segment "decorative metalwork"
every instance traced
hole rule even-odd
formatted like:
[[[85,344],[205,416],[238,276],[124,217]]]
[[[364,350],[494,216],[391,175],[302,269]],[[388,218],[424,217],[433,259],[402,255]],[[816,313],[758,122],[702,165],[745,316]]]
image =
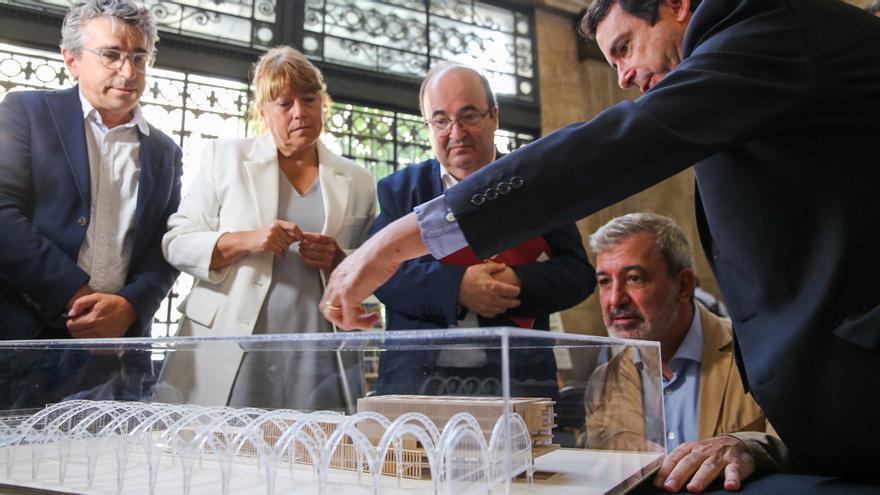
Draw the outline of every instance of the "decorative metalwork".
[[[306,0],[303,47],[307,55],[323,61],[413,78],[422,77],[431,66],[442,61],[453,61],[475,66],[485,70],[495,92],[528,101],[535,101],[534,64],[531,19],[527,14],[475,1],[450,0]]]
[[[370,170],[377,180],[393,172],[402,166],[423,161],[433,156],[431,149],[426,127],[419,116],[342,103],[334,103],[332,115],[326,125],[328,145],[340,154],[360,163]]]
[[[327,135],[325,139],[329,147],[336,152],[361,164],[370,170],[377,180],[405,166],[423,161],[434,157],[424,119],[420,116],[345,103],[334,103],[332,115],[326,126]],[[497,129],[495,136],[495,147],[502,153],[508,153],[534,140],[533,134]]]
[[[184,173],[182,183],[183,195],[198,174],[203,141],[210,139],[249,136],[253,128],[247,119],[250,97],[248,85],[241,82],[212,78],[154,67],[148,70],[146,90],[141,100],[141,107],[148,121],[176,140],[183,150]],[[421,116],[356,105],[352,103],[336,103],[325,127],[325,141],[331,149],[365,166],[377,180],[404,166],[422,161],[433,157],[426,127]],[[60,54],[0,43],[0,102],[9,91],[37,89],[62,89],[71,87],[75,82],[67,75]],[[174,301],[187,295],[192,284],[192,277],[182,273],[155,316],[153,328],[154,336],[175,335],[180,314]],[[495,139],[496,147],[504,154],[534,140],[534,135],[506,130],[497,130]]]
[[[225,43],[261,48],[272,46],[275,42],[276,0],[143,0],[153,14],[160,30],[190,36],[215,40]],[[1,3],[21,6],[62,15],[67,11],[73,0],[0,0]]]

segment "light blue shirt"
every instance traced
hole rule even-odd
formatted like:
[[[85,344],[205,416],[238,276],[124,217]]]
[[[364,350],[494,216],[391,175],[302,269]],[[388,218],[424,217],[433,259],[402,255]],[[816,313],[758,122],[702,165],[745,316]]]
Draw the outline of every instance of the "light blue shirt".
[[[431,255],[436,259],[440,260],[468,245],[456,219],[449,208],[444,194],[418,206],[414,210],[417,216],[421,236]]]
[[[703,341],[703,332],[698,309],[694,306],[694,315],[687,334],[669,363],[673,375],[668,381],[664,376],[662,382],[666,429],[666,447],[667,453],[682,443],[698,440],[698,410]]]

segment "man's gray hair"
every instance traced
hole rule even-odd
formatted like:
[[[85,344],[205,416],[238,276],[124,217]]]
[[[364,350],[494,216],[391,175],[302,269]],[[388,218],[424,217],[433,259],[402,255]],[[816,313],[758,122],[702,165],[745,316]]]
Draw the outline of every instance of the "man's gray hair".
[[[591,235],[589,241],[590,249],[597,255],[607,251],[631,236],[641,233],[648,233],[653,234],[667,265],[667,270],[670,275],[675,275],[685,268],[693,269],[694,263],[692,249],[685,234],[671,218],[651,213],[631,213],[611,220]]]
[[[420,109],[424,118],[428,119],[431,116],[425,115],[424,102],[424,96],[427,86],[433,78],[452,69],[460,69],[469,71],[475,74],[479,78],[485,94],[489,109],[497,108],[497,101],[496,96],[490,85],[489,81],[481,71],[463,64],[455,62],[442,62],[433,66],[427,73],[421,84],[419,92],[419,101]]]
[[[146,49],[151,61],[155,54],[155,45],[158,40],[158,33],[155,21],[149,10],[144,6],[132,0],[82,0],[73,4],[65,16],[61,30],[62,38],[60,46],[77,57],[81,55],[85,42],[83,38],[83,30],[86,23],[93,19],[101,17],[109,17],[114,23],[118,20],[139,29],[146,36]]]

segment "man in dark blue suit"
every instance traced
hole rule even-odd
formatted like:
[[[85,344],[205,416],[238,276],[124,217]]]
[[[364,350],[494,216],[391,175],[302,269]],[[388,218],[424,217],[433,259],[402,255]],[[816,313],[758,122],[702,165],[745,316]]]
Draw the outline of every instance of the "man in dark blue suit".
[[[61,47],[65,64],[78,85],[68,90],[53,92],[40,91],[9,93],[0,106],[0,248],[0,339],[74,338],[148,336],[153,316],[177,274],[163,259],[160,245],[168,216],[177,209],[180,194],[181,150],[169,137],[147,123],[138,104],[145,87],[145,71],[154,54],[157,30],[149,10],[130,1],[102,2],[94,0],[75,4],[64,19]]]
[[[575,220],[636,193],[696,163],[697,220],[704,249],[727,302],[734,325],[736,349],[744,381],[802,470],[815,474],[875,478],[876,456],[870,456],[880,435],[880,301],[877,241],[880,235],[876,141],[880,127],[880,20],[855,7],[833,0],[702,0],[604,0],[594,2],[585,22],[625,87],[636,85],[646,93],[638,99],[614,105],[589,122],[571,125],[503,158],[370,240],[335,270],[324,296],[324,313],[344,327],[363,326],[356,303],[384,281],[401,261],[430,251],[438,259],[468,243],[480,257],[492,254],[547,228]],[[671,490],[682,488],[692,472],[698,474],[687,489],[698,491],[722,471],[729,489],[752,470],[736,443],[680,450],[668,462],[685,467],[674,472],[662,468],[658,480]],[[492,201],[477,201],[479,195],[515,178],[524,185],[513,193]],[[508,219],[517,219],[515,232]]]
[[[595,275],[587,260],[581,238],[574,224],[568,224],[541,234],[529,259],[522,258],[518,264],[463,259],[463,252],[442,261],[426,256],[407,262],[376,294],[386,306],[388,330],[464,328],[508,326],[548,329],[550,313],[569,308],[586,298],[595,286]],[[411,212],[414,207],[437,197],[495,159],[494,135],[498,127],[499,112],[495,97],[485,77],[472,69],[458,65],[437,66],[425,77],[420,94],[420,105],[428,126],[432,146],[437,158],[408,166],[378,182],[380,213],[372,229],[374,234],[393,221]],[[466,392],[479,392],[479,382],[500,384],[500,363],[496,352],[457,349],[430,353],[400,352],[382,353],[378,393],[457,393],[456,385],[463,385]],[[552,351],[527,353],[515,351],[511,355],[512,386],[516,395],[556,397],[556,368]]]

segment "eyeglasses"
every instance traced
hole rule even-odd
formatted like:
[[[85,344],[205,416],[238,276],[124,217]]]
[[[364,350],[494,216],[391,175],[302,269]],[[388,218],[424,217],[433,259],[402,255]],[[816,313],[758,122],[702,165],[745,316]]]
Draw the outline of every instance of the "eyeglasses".
[[[83,48],[83,50],[98,55],[103,66],[111,70],[120,70],[124,64],[126,59],[131,59],[132,65],[135,71],[139,73],[145,72],[148,64],[148,54],[145,52],[124,52],[114,48],[99,48],[95,49]]]
[[[477,124],[490,113],[493,108],[490,107],[486,112],[481,113],[475,110],[465,111],[456,118],[442,117],[425,121],[425,124],[433,128],[436,134],[440,136],[444,136],[450,133],[456,121],[461,127],[470,127]]]

